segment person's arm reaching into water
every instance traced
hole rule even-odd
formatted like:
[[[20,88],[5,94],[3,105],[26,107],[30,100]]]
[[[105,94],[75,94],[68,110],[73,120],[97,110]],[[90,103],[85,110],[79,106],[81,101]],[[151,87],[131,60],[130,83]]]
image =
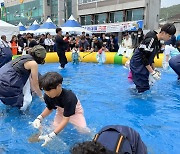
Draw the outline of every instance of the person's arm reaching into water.
[[[70,117],[65,117],[63,116],[62,120],[58,126],[56,127],[54,131],[46,135],[39,136],[39,140],[44,140],[44,143],[40,146],[44,146],[48,144],[48,142],[50,142],[59,132],[63,130],[66,125],[68,124],[69,120]]]
[[[39,87],[38,76],[38,64],[34,61],[29,61],[25,63],[24,66],[27,70],[31,70],[31,73],[32,83],[35,91],[42,101],[43,99],[43,97],[42,92]]]
[[[65,117],[63,116],[61,123],[55,128],[54,132],[57,134],[61,131],[62,131],[69,121],[69,118],[71,117]]]
[[[50,110],[46,107],[42,113],[32,122],[34,123],[32,123],[35,128],[39,129],[41,127],[41,123],[43,119],[49,115],[53,110]]]

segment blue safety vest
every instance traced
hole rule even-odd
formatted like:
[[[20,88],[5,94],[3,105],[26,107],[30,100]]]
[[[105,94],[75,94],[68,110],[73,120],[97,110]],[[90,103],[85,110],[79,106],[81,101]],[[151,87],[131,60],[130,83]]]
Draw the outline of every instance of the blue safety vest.
[[[116,125],[111,125],[103,128],[96,134],[93,140],[100,143],[108,150],[118,154],[147,154],[147,149],[145,145],[141,139],[139,134],[134,130],[131,128],[126,126]]]
[[[11,47],[6,47],[4,44],[4,47],[0,47],[0,68],[5,64],[12,60],[12,52],[10,48]]]
[[[26,55],[19,57],[11,61],[0,68],[0,99],[5,105],[9,105],[13,107],[22,107],[23,105],[23,88],[25,84],[28,79],[30,74],[30,70],[26,70],[24,67],[24,63],[28,62],[26,61],[30,61],[34,60],[32,56],[30,55]]]

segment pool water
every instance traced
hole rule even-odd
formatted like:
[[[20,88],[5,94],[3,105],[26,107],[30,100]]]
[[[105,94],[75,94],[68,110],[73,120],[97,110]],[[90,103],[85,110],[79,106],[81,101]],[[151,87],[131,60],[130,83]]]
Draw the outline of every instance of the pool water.
[[[40,147],[43,142],[33,143],[29,143],[28,138],[38,131],[29,124],[41,113],[45,106],[45,104],[35,97],[31,106],[28,111],[22,112],[14,108],[7,107],[0,103],[0,153],[32,153],[36,154],[51,153],[69,153],[69,149],[77,142],[87,141],[91,139],[93,135],[97,132],[104,126],[113,124],[126,125],[131,127],[138,131],[147,147],[150,154],[176,154],[180,153],[180,121],[180,83],[177,82],[175,73],[162,72],[162,79],[155,84],[150,91],[146,92],[143,94],[138,94],[135,92],[133,83],[127,80],[128,70],[119,65],[100,65],[93,63],[81,63],[78,65],[73,65],[69,62],[65,70],[58,70],[59,63],[52,64],[47,64],[40,66],[40,73],[43,74],[49,71],[57,71],[64,77],[63,87],[69,89],[73,90],[80,100],[84,109],[88,127],[92,130],[92,133],[87,135],[83,135],[77,132],[75,128],[70,124],[46,147]],[[51,125],[55,112],[43,121],[44,131],[48,132],[52,132]]]

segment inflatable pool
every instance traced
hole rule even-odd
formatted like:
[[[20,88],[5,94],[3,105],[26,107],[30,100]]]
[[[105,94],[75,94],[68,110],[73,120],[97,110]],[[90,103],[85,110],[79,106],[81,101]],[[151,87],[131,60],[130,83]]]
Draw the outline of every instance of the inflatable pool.
[[[78,65],[67,64],[66,69],[60,70],[58,69],[59,63],[47,63],[43,65],[39,65],[39,73],[44,74],[47,72],[54,71],[58,72],[64,77],[63,87],[67,89],[71,89],[77,96],[80,100],[84,109],[84,113],[88,126],[92,131],[92,135],[85,134],[81,134],[70,124],[51,142],[45,147],[41,147],[42,141],[35,143],[28,143],[30,137],[38,132],[30,123],[41,113],[45,106],[45,103],[41,102],[38,97],[34,97],[32,104],[29,109],[24,113],[20,112],[15,108],[11,109],[0,103],[0,154],[27,154],[25,153],[34,154],[70,154],[71,147],[76,143],[90,140],[103,126],[115,124],[124,125],[128,126],[136,130],[141,136],[148,149],[148,154],[176,154],[180,153],[179,149],[180,145],[179,139],[180,137],[180,126],[179,122],[180,116],[180,94],[179,96],[180,86],[177,81],[177,77],[175,73],[168,73],[162,70],[162,79],[157,82],[151,89],[151,91],[143,94],[137,95],[131,82],[127,79],[128,69],[126,69],[120,65],[111,64],[99,65],[96,63],[85,63],[85,62]],[[44,133],[53,131],[50,128],[54,118],[55,112],[54,112],[44,120],[42,124],[45,131]]]
[[[124,56],[120,56],[116,54],[118,53],[114,52],[108,52],[104,53],[106,54],[106,62],[104,63],[109,64],[123,64],[123,66],[128,59]],[[88,62],[97,63],[97,59],[96,58],[97,52],[80,52],[80,56],[82,60],[82,62]],[[57,54],[58,53],[53,52],[51,53],[47,53],[46,59],[44,60],[48,63],[52,63],[60,61],[59,60]],[[159,54],[159,58],[158,60],[156,55],[155,60],[155,66],[158,67],[162,67],[162,64],[163,54]],[[71,54],[72,56],[72,52],[66,52],[66,56],[68,61],[72,61]]]
[[[116,53],[118,52],[108,52],[104,53],[106,54],[106,62],[104,63],[109,64],[123,64],[124,66],[125,62],[129,59],[124,56],[120,56]],[[88,62],[97,63],[97,59],[96,58],[97,52],[80,52],[80,56],[82,60],[82,62]],[[46,63],[54,63],[59,61],[59,59],[56,52],[49,52],[51,53],[47,53],[46,60],[45,58]],[[163,54],[159,54],[159,60],[157,57],[156,55],[154,62],[155,60],[155,66],[158,67],[162,67]],[[66,52],[66,55],[68,62],[72,61],[71,54],[72,56],[72,52]],[[16,57],[15,55],[14,58]]]

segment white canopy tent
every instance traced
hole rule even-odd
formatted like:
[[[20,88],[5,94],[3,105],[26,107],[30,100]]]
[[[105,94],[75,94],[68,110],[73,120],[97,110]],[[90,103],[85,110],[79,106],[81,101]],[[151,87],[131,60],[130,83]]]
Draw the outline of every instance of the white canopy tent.
[[[19,27],[17,26],[15,26],[4,21],[0,20],[0,36],[5,35],[7,37],[7,41],[10,41],[13,35],[15,35],[19,34]]]

